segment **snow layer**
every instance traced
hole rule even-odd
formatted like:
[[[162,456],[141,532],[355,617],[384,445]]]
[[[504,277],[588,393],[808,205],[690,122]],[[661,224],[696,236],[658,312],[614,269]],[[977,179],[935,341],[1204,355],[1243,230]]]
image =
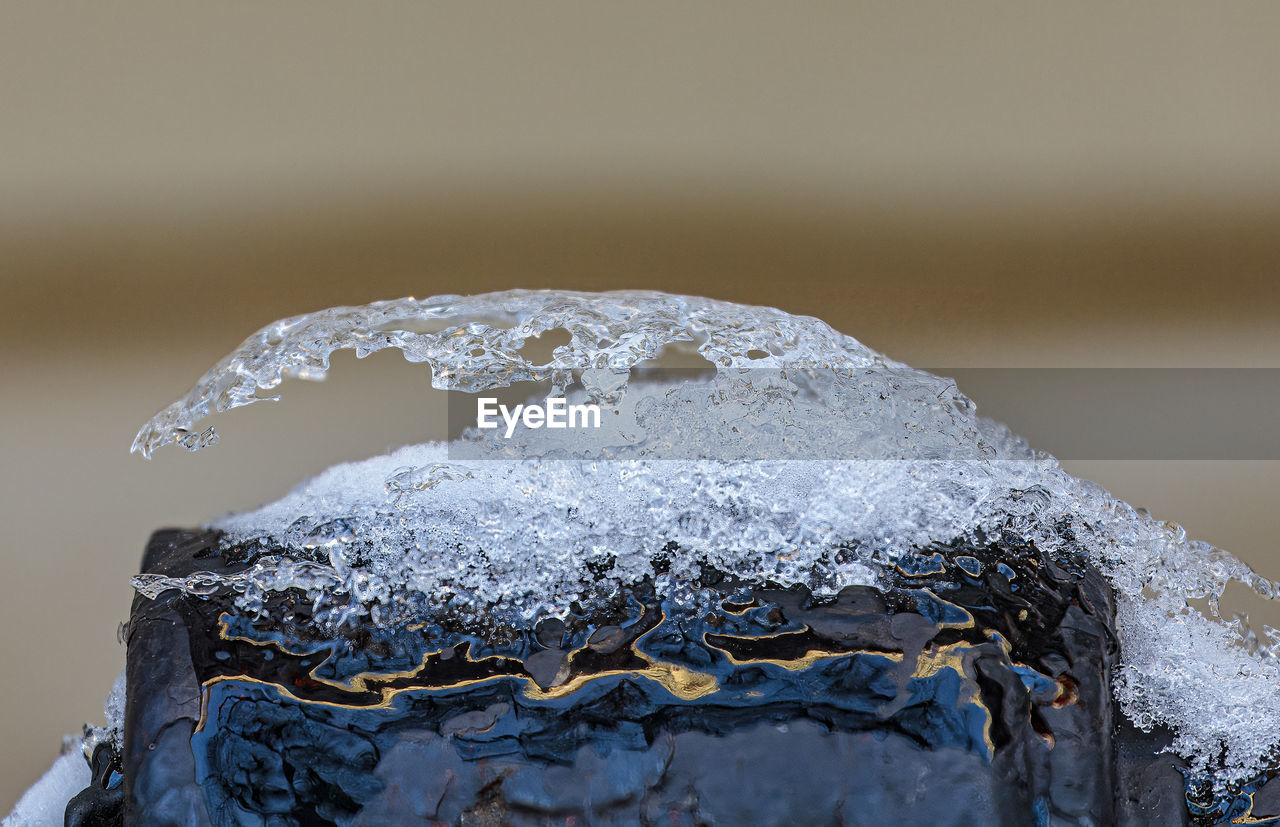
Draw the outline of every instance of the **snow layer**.
[[[86,755],[97,738],[111,739],[119,749],[121,743],[125,698],[125,673],[123,670],[115,681],[104,705],[105,728],[88,727],[85,738],[67,737],[64,742],[63,751],[41,778],[26,791],[13,810],[3,821],[3,827],[63,827],[67,803],[91,783],[91,774]]]
[[[1189,602],[1216,599],[1233,580],[1273,598],[1277,587],[1231,556],[1116,500],[1095,485],[1072,478],[1049,456],[1033,452],[1006,429],[981,417],[950,381],[893,362],[817,320],[772,310],[655,293],[514,292],[481,296],[407,300],[323,311],[275,323],[254,335],[140,431],[133,447],[145,455],[170,442],[196,449],[214,442],[213,431],[196,428],[204,415],[250,403],[288,377],[322,378],[333,350],[353,347],[360,356],[391,346],[430,366],[436,387],[475,392],[529,380],[547,382],[551,393],[610,407],[610,426],[597,432],[532,430],[510,441],[491,431],[469,433],[453,444],[430,443],[330,469],[275,503],[214,522],[235,542],[273,549],[252,568],[232,577],[138,578],[146,595],[177,587],[196,594],[232,585],[247,609],[261,608],[264,592],[297,587],[311,594],[325,623],[395,623],[409,610],[504,613],[517,623],[655,573],[659,557],[673,578],[694,577],[704,562],[751,579],[804,584],[821,593],[875,580],[882,568],[933,543],[1006,537],[1065,556],[1087,555],[1116,588],[1122,660],[1115,691],[1124,711],[1141,727],[1165,724],[1177,731],[1176,749],[1221,789],[1275,764],[1280,738],[1280,677],[1273,629],[1259,636]],[[633,371],[681,343],[696,349],[717,372],[679,382],[634,382]],[[527,340],[559,327],[571,335],[545,365],[532,364],[519,353]]]
[[[59,756],[41,778],[25,792],[13,810],[3,821],[3,827],[63,827],[67,802],[90,783],[91,777],[89,767],[80,751],[74,747]]]

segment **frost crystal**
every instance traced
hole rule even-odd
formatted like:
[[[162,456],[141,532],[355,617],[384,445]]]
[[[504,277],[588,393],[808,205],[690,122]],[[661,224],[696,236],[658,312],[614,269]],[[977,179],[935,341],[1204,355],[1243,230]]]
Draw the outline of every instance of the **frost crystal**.
[[[1094,563],[1116,589],[1122,658],[1115,689],[1123,709],[1141,727],[1166,724],[1177,732],[1176,749],[1221,790],[1274,764],[1280,744],[1280,672],[1275,643],[1216,616],[1216,600],[1233,580],[1273,598],[1277,587],[1231,556],[1121,503],[1093,484],[1075,479],[1001,426],[983,418],[951,382],[887,359],[814,319],[762,308],[646,292],[596,294],[514,291],[481,296],[399,300],[296,316],[259,331],[140,431],[133,446],[145,456],[171,442],[195,450],[217,440],[212,430],[195,427],[206,415],[258,401],[287,377],[323,379],[333,350],[351,348],[361,357],[389,347],[430,366],[436,388],[477,392],[527,380],[548,383],[552,394],[609,406],[610,427],[594,431],[536,431],[510,441],[493,431],[470,431],[453,444],[427,443],[326,471],[272,505],[215,521],[232,544],[262,552],[235,575],[194,574],[179,581],[146,574],[135,581],[145,595],[176,587],[197,595],[232,586],[247,610],[261,609],[265,592],[298,588],[315,602],[317,623],[391,623],[420,611],[499,616],[518,624],[649,576],[661,584],[696,579],[703,564],[752,580],[804,585],[823,595],[853,584],[875,584],[882,569],[939,543],[1004,539]],[[673,345],[695,349],[715,370],[680,381],[640,381],[645,368]],[[527,341],[556,328],[570,335],[545,364],[533,364],[520,353]],[[1208,598],[1207,614],[1190,602]]]

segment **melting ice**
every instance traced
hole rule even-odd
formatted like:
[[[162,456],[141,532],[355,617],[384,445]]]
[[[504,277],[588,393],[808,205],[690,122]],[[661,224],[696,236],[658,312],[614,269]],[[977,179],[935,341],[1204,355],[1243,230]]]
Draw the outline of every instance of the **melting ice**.
[[[215,521],[231,543],[265,550],[248,570],[230,576],[195,575],[179,581],[146,574],[135,582],[146,595],[177,587],[197,594],[232,585],[246,609],[260,608],[266,592],[301,588],[316,602],[322,622],[395,624],[409,609],[496,614],[518,624],[649,576],[661,586],[695,579],[703,563],[750,580],[805,585],[820,595],[854,584],[875,585],[883,568],[935,543],[1006,537],[1067,557],[1087,557],[1116,589],[1122,661],[1114,689],[1125,713],[1142,728],[1165,724],[1177,732],[1174,748],[1219,786],[1243,780],[1274,764],[1280,744],[1280,647],[1275,629],[1254,632],[1194,607],[1190,600],[1216,599],[1233,580],[1273,598],[1277,587],[1226,552],[1187,538],[1180,526],[1153,520],[1090,483],[1076,479],[996,423],[982,418],[951,382],[885,358],[817,320],[763,308],[648,292],[588,293],[515,291],[480,296],[401,300],[327,310],[276,322],[251,337],[140,431],[133,447],[145,456],[169,443],[196,450],[216,442],[214,431],[196,427],[206,416],[260,400],[287,378],[323,379],[333,350],[353,348],[360,357],[391,347],[428,366],[436,388],[477,393],[523,381],[545,382],[552,395],[606,405],[613,424],[599,431],[544,431],[514,442],[474,430],[452,443],[428,443],[329,469],[271,505]],[[694,349],[715,371],[682,381],[636,379],[669,348]],[[534,364],[520,353],[527,341],[557,328],[570,335],[545,364]]]

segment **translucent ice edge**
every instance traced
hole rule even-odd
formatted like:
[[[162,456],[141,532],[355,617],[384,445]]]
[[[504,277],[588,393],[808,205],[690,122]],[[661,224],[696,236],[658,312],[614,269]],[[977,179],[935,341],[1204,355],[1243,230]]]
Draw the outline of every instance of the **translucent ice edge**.
[[[322,378],[334,349],[355,348],[360,356],[391,346],[431,366],[435,386],[479,391],[525,380],[548,381],[559,394],[577,382],[584,396],[613,405],[638,428],[626,444],[594,445],[586,458],[578,436],[542,443],[534,460],[476,432],[464,438],[491,459],[451,460],[450,446],[432,442],[361,462],[335,466],[268,507],[214,521],[236,543],[259,541],[280,551],[239,575],[137,579],[147,595],[175,586],[196,594],[232,584],[246,609],[260,608],[265,591],[302,588],[338,623],[353,619],[394,622],[400,607],[424,599],[458,613],[502,608],[525,618],[558,611],[595,589],[655,575],[654,558],[671,556],[669,577],[695,579],[702,561],[746,578],[807,585],[821,595],[854,584],[875,584],[884,566],[931,544],[1004,536],[1065,556],[1086,554],[1116,588],[1121,658],[1114,689],[1124,712],[1142,729],[1165,724],[1177,732],[1173,748],[1221,791],[1275,765],[1280,744],[1280,668],[1276,630],[1264,627],[1261,635],[1216,615],[1216,600],[1233,580],[1273,598],[1277,587],[1226,552],[1187,538],[1180,526],[1155,521],[1088,482],[1077,480],[995,423],[983,419],[950,382],[886,359],[818,321],[773,310],[653,293],[516,292],[402,301],[324,311],[279,322],[254,335],[140,432],[133,448],[145,454],[175,441],[195,450],[212,440],[195,426],[208,413],[250,403],[286,377]],[[706,384],[627,386],[630,369],[675,342],[691,342],[720,372]],[[518,353],[527,339],[559,327],[571,334],[546,365],[533,365]],[[878,442],[872,459],[814,459],[862,442]],[[778,459],[759,460],[761,439],[781,449]],[[784,382],[751,380],[760,368],[774,369]],[[672,443],[685,447],[684,459],[667,459]],[[1207,614],[1188,601],[1208,599]]]

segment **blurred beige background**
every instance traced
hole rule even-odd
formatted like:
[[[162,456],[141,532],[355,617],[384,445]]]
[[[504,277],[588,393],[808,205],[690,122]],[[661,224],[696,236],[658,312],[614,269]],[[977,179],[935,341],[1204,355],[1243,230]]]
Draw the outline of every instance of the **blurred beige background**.
[[[329,384],[290,386],[286,402],[240,411],[218,422],[224,444],[194,457],[169,448],[149,464],[126,453],[135,429],[242,338],[275,318],[339,303],[521,286],[596,289],[630,286],[697,293],[813,314],[898,359],[925,366],[1280,366],[1280,60],[1280,5],[1146,0],[1122,5],[705,3],[397,4],[6,4],[0,11],[0,428],[0,559],[4,560],[1,811],[48,766],[64,733],[101,718],[101,702],[124,657],[115,635],[132,599],[128,583],[150,530],[257,504],[324,466],[418,438],[432,423],[422,374],[394,357],[339,361]],[[1279,462],[1067,462],[1075,472],[1280,576]]]

